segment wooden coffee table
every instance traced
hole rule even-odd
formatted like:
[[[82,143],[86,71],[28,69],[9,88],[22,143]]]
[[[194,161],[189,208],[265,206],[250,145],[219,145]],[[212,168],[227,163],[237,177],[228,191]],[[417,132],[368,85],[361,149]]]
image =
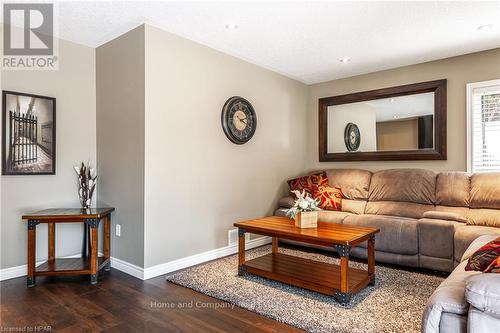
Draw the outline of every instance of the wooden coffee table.
[[[322,222],[318,222],[318,228],[301,229],[294,226],[294,221],[285,217],[273,216],[240,222],[234,224],[238,229],[239,238],[238,247],[239,251],[238,274],[249,273],[296,286],[333,296],[344,305],[349,302],[353,294],[370,284],[375,284],[375,267],[374,248],[375,234],[381,230],[373,228]],[[287,239],[312,244],[332,247],[337,251],[341,259],[340,266],[311,260],[285,254],[278,252],[278,238]],[[268,236],[272,237],[272,253],[245,262],[245,232]],[[351,248],[365,241],[368,241],[368,267],[367,271],[349,267],[349,256]]]

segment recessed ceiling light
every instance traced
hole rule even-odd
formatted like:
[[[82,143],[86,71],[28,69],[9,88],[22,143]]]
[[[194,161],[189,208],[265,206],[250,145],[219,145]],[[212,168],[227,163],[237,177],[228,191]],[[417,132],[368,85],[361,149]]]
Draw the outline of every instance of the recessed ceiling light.
[[[339,60],[339,61],[343,63],[347,63],[351,61],[351,59],[347,57],[344,57]]]
[[[236,24],[227,24],[226,23],[225,28],[229,30],[234,30],[238,29],[238,25]]]
[[[489,30],[493,28],[493,24],[485,24],[487,25],[482,25],[478,27],[477,26],[477,30],[479,30],[484,31]]]
[[[397,115],[396,116],[395,114],[394,119],[399,119],[401,117]]]
[[[394,98],[390,98],[390,102],[394,102],[396,100]]]

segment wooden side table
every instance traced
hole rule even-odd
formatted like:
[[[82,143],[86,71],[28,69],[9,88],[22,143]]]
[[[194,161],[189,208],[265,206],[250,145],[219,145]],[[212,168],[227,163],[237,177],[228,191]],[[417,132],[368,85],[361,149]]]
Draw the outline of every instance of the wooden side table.
[[[96,285],[98,278],[98,272],[103,268],[108,271],[110,267],[110,235],[111,213],[116,209],[112,208],[92,208],[88,210],[80,209],[48,209],[21,216],[23,220],[28,220],[27,226],[28,232],[28,263],[27,284],[29,288],[35,286],[35,276],[41,276],[72,275],[82,275],[89,274],[91,278],[91,283]],[[55,226],[59,223],[84,223],[90,230],[90,252],[88,256],[85,250],[81,258],[55,258]],[[39,266],[35,268],[36,256],[36,226],[41,223],[48,223],[48,260]],[[98,227],[101,220],[104,220],[103,256],[98,257]]]

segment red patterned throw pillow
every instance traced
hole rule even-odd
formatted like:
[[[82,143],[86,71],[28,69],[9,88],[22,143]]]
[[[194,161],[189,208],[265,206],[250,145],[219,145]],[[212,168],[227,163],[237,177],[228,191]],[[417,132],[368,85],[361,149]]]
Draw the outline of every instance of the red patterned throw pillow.
[[[500,255],[500,236],[494,240],[486,244],[477,250],[469,259],[467,264],[465,268],[466,271],[471,271],[471,270],[483,272],[491,267],[489,267]],[[492,270],[495,268],[491,268]]]
[[[291,191],[297,190],[300,191],[305,190],[312,198],[314,191],[313,186],[328,186],[328,179],[325,171],[293,179],[288,181],[289,186]]]
[[[483,271],[486,273],[500,273],[500,256],[499,256]]]
[[[342,192],[339,187],[319,186],[313,186],[313,198],[319,202],[318,206],[322,209],[327,210],[331,210],[340,211],[342,207]]]

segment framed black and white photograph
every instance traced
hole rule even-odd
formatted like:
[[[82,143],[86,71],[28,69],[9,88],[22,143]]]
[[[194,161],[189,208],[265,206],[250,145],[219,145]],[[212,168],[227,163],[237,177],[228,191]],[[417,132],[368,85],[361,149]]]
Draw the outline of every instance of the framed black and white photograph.
[[[2,175],[30,175],[55,174],[56,160],[56,98],[9,91],[2,91],[2,122],[3,126],[2,137]]]

